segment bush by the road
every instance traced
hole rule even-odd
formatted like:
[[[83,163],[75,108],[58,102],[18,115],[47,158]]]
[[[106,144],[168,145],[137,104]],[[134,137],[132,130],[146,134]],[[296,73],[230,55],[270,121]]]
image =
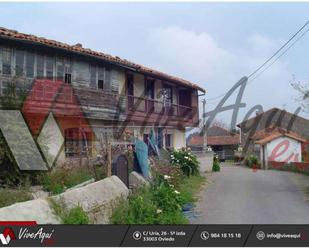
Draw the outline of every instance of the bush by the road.
[[[220,170],[220,165],[218,161],[214,161],[213,164],[212,171],[215,172],[219,172]]]
[[[176,151],[176,150],[171,153],[171,161],[172,165],[175,165],[180,167],[184,174],[188,176],[193,175],[198,175],[199,173],[199,161],[198,161],[196,156],[189,151],[185,149],[181,149]]]
[[[256,167],[258,167],[260,164],[258,158],[255,156],[251,155],[247,157],[246,157],[245,161],[245,165],[251,168]]]
[[[173,170],[169,171],[171,174],[165,174],[168,170],[166,166],[161,167],[159,166],[153,173],[154,179],[150,185],[139,190],[130,196],[128,200],[126,200],[119,204],[112,217],[112,223],[117,224],[185,224],[188,222],[182,211],[182,207],[187,203],[191,203],[195,200],[194,196],[204,181],[204,177],[198,175],[192,176],[187,176],[181,173],[181,170],[175,170],[176,165],[168,167]]]

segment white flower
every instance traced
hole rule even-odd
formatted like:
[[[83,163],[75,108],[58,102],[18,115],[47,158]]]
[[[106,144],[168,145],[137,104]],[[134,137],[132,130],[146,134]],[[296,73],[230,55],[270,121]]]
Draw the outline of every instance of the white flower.
[[[176,194],[180,194],[180,192],[176,190],[174,191]]]
[[[166,175],[164,175],[164,179],[166,180],[172,178],[170,176]]]
[[[190,158],[186,156],[183,158],[188,159]]]
[[[158,214],[163,212],[162,211],[161,209],[157,209],[156,213]]]

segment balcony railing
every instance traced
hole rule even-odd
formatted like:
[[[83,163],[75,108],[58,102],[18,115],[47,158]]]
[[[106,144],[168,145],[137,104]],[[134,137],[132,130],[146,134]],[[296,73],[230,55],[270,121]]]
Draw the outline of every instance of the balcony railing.
[[[192,115],[194,115],[196,111],[196,108],[165,102],[160,101],[152,99],[139,97],[128,95],[127,98],[127,102],[128,112],[139,112],[147,114],[151,113],[152,114],[156,114],[170,116],[176,116],[184,118],[192,118]]]

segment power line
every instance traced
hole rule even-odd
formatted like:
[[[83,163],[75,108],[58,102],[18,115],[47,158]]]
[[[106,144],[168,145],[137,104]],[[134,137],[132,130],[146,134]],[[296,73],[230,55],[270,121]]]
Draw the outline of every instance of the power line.
[[[277,61],[292,47],[293,47],[295,43],[301,39],[309,30],[308,28],[304,33],[300,36],[286,49],[270,64],[265,68],[251,80],[250,81],[248,84],[255,80],[257,78],[263,73]]]
[[[269,62],[283,49],[309,24],[309,21],[307,21],[293,36],[289,38],[289,40],[282,45],[275,53],[260,66],[249,75],[248,78],[252,77],[255,74],[261,69]],[[307,29],[303,34],[294,41],[291,46],[290,46],[281,54],[265,69],[252,80],[251,81],[251,82],[257,78],[258,77],[272,65],[284,54],[299,40],[309,31]],[[224,96],[225,96],[226,92],[215,97],[207,99],[207,101],[215,100]],[[213,102],[214,103],[218,101]]]
[[[249,79],[251,77],[256,73],[262,68],[270,61],[288,44],[309,24],[309,21],[307,21],[293,36],[278,49],[274,54],[259,67],[248,76]]]

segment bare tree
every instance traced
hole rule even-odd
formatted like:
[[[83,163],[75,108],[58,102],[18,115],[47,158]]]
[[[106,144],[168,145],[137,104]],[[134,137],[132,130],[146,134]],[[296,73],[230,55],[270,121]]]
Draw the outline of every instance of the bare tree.
[[[293,80],[292,78],[291,84],[295,90],[299,93],[298,100],[300,103],[304,111],[307,111],[305,112],[309,113],[309,82],[302,82],[298,81],[295,79],[295,75],[293,75]]]

